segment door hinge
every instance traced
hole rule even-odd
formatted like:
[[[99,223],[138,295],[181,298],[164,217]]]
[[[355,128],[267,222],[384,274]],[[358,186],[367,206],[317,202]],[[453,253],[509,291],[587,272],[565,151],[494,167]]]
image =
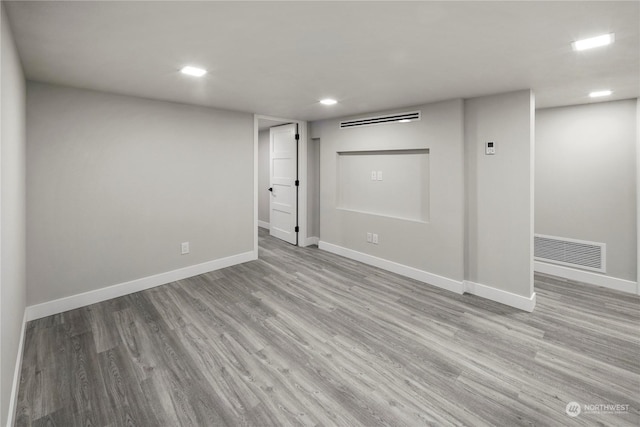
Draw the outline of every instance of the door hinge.
[[[300,184],[299,180],[296,180],[295,182],[295,186],[299,186],[299,182]]]
[[[295,226],[295,231],[296,233],[299,232],[299,226]]]
[[[295,139],[297,142],[300,138],[300,136],[297,132],[295,135]]]

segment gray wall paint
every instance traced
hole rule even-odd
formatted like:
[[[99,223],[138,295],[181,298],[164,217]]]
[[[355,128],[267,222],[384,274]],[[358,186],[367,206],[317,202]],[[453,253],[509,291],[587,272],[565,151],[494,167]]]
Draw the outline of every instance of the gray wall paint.
[[[246,252],[253,251],[254,219],[253,115],[109,94],[29,82],[27,92],[27,205],[28,305],[35,304]],[[180,242],[191,243],[191,254],[180,256]]]
[[[464,197],[463,146],[463,100],[454,100],[417,107],[423,114],[422,120],[404,124],[396,123],[352,129],[339,129],[339,120],[330,120],[313,123],[310,135],[321,138],[320,151],[321,155],[320,220],[322,241],[406,265],[456,280],[463,280]],[[416,222],[336,209],[337,193],[337,152],[356,150],[385,150],[390,149],[430,149],[430,222]],[[378,233],[380,237],[380,244],[374,245],[366,242],[366,232]],[[398,111],[409,111],[415,108],[406,108]]]
[[[0,424],[5,424],[9,414],[9,405],[26,301],[25,254],[25,79],[5,12],[4,3],[0,7],[1,22],[0,117],[1,124],[0,149],[0,320],[0,418]]]
[[[307,212],[307,234],[311,237],[320,237],[320,160],[320,140],[309,138],[308,142],[307,151],[307,203],[308,207]]]
[[[533,96],[530,90],[476,98],[464,101],[467,211],[467,233],[466,280],[528,297],[533,293],[532,246],[533,222],[533,145],[534,116]],[[485,156],[485,141],[494,141],[497,145],[497,155]]]
[[[636,230],[637,215],[636,208],[636,100],[629,100],[538,110],[536,119],[536,186],[535,233],[607,243],[607,275],[633,281],[637,279]]]
[[[270,132],[268,129],[259,132],[258,137],[258,217],[259,221],[270,222],[270,195],[268,189],[270,185]]]

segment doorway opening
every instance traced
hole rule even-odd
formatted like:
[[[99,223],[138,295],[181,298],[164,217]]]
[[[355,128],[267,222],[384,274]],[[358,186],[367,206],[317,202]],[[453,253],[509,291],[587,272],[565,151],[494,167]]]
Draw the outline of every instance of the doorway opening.
[[[258,227],[265,229],[273,236],[298,246],[307,246],[307,123],[303,121],[259,115],[254,115],[254,160],[255,180],[254,184],[255,210],[255,228],[254,251],[258,256]]]

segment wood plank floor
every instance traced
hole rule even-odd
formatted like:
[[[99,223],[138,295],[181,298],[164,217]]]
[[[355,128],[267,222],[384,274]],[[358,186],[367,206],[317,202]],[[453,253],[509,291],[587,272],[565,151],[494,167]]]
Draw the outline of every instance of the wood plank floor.
[[[640,298],[630,295],[541,276],[536,276],[537,308],[530,314],[470,295],[460,296],[312,248],[296,248],[260,233],[260,260],[236,266],[28,323],[18,404],[16,426],[304,426],[525,425],[640,425]],[[564,409],[571,400],[583,404],[629,404],[628,410],[617,413],[584,413],[570,419]]]

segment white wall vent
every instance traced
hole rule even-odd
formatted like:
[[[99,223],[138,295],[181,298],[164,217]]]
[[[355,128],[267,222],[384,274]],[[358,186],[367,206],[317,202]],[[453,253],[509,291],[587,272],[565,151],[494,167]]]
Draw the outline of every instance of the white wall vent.
[[[421,118],[421,111],[412,111],[414,112],[397,113],[388,115],[362,118],[345,121],[340,121],[340,128],[342,129],[375,125],[391,123],[403,123],[420,120]]]
[[[534,258],[537,260],[577,268],[606,273],[606,243],[601,243],[551,236],[534,234]]]

